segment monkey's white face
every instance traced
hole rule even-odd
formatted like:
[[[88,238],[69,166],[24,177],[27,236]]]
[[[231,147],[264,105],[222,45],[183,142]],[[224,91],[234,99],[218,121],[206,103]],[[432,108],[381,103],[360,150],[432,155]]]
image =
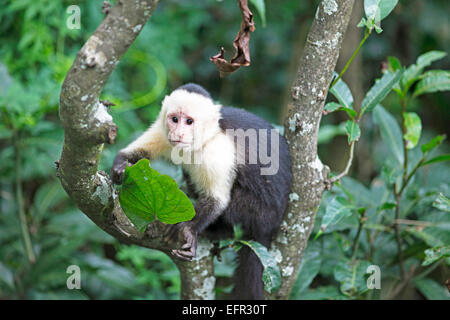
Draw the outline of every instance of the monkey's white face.
[[[194,143],[194,138],[195,136],[194,129],[196,125],[194,118],[180,110],[178,110],[168,114],[166,118],[166,123],[168,130],[168,139],[170,143],[174,146],[186,148],[187,147],[191,147]]]
[[[167,130],[167,136],[168,140],[172,146],[180,147],[184,149],[197,150],[201,148],[205,142],[217,134],[220,130],[218,122],[220,118],[220,105],[216,105],[212,100],[198,94],[188,92],[184,90],[177,90],[165,98],[163,102],[161,114],[165,115],[164,124]]]

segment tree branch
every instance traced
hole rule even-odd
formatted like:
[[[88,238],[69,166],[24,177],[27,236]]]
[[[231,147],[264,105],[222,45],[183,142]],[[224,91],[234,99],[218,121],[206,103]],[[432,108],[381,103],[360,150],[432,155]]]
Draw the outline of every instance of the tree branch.
[[[277,239],[273,242],[271,250],[279,260],[279,264],[282,275],[282,281],[280,289],[276,292],[266,296],[273,299],[287,299],[295,282],[302,255],[313,227],[316,213],[319,207],[329,172],[329,168],[323,165],[317,155],[317,143],[318,131],[324,104],[338,57],[340,48],[350,17],[354,0],[323,0],[318,7],[313,24],[307,38],[307,42],[302,56],[300,60],[297,75],[291,88],[292,95],[289,102],[287,116],[285,122],[285,135],[288,141],[291,153],[293,180],[288,208],[279,233]]]
[[[172,248],[181,246],[181,243],[168,244],[161,239],[166,226],[158,222],[150,224],[145,233],[139,232],[131,223],[121,209],[116,191],[109,176],[104,172],[98,170],[98,164],[104,143],[113,143],[117,132],[117,128],[105,107],[99,100],[100,93],[111,73],[129,47],[137,37],[159,2],[158,0],[117,0],[115,6],[109,9],[104,20],[78,53],[72,66],[68,72],[61,89],[60,100],[60,117],[64,130],[64,142],[62,154],[57,169],[57,174],[65,190],[83,212],[101,228],[122,242],[160,250],[168,254]],[[212,271],[212,255],[209,251],[212,246],[203,243],[200,255],[192,263],[180,261],[173,258],[180,271],[182,279],[182,297],[192,299],[214,298],[213,286],[206,286],[215,281]],[[198,283],[203,283],[202,290],[196,290]]]

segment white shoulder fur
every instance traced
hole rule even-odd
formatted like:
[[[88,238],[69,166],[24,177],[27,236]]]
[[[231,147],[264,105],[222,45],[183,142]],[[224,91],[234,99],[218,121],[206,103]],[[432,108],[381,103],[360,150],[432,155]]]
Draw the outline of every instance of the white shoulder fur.
[[[198,192],[205,193],[205,195],[210,196],[220,201],[225,208],[230,199],[230,193],[236,174],[235,148],[233,142],[224,133],[220,132],[205,144],[202,150],[196,152],[201,152],[199,164],[184,164],[183,166],[190,176]]]

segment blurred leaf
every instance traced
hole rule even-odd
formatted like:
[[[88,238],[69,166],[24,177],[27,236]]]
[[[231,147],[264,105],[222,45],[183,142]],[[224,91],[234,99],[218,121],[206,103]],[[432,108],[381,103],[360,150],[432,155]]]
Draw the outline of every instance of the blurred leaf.
[[[441,91],[446,91],[450,90],[450,75],[438,74],[432,74],[434,75],[429,75],[419,81],[416,86],[413,96],[414,97],[427,93],[431,93]]]
[[[334,276],[337,281],[340,282],[340,288],[343,293],[349,295],[361,294],[368,290],[366,272],[371,263],[367,261],[349,261],[347,262],[342,262],[337,265],[334,271]]]
[[[450,200],[441,193],[440,193],[436,199],[433,203],[433,205],[436,209],[437,208],[442,211],[449,212],[450,212]]]
[[[430,51],[426,53],[421,55],[417,58],[416,66],[423,69],[424,68],[430,65],[435,61],[439,60],[443,58],[447,55],[447,53],[443,51]]]
[[[385,181],[390,185],[396,183],[397,179],[401,176],[402,172],[399,168],[399,167],[392,163],[394,161],[390,159],[387,159],[383,164],[381,174]]]
[[[256,8],[261,19],[263,28],[264,27],[266,27],[266,19],[265,0],[250,0],[250,4],[251,2]]]
[[[335,102],[330,102],[325,105],[324,110],[329,112],[333,112],[341,108],[341,105],[339,103]]]
[[[422,264],[422,266],[427,266],[435,262],[447,257],[450,257],[450,246],[442,246],[438,247],[432,248],[425,250],[425,258]]]
[[[141,159],[136,164],[130,167],[127,165],[123,178],[122,188],[119,195],[120,204],[127,216],[140,231],[144,232],[147,225],[155,219],[155,216],[162,222],[170,224],[191,220],[195,214],[194,207],[189,199],[178,187],[175,181],[167,175],[162,175],[150,167],[150,163],[148,159]]]
[[[380,210],[387,210],[392,209],[396,207],[396,204],[391,202],[386,202],[381,205],[383,206],[380,206]]]
[[[411,149],[415,147],[417,144],[420,138],[422,129],[422,125],[420,117],[415,113],[411,112],[405,112],[404,115],[404,124],[406,129],[406,133],[404,135],[404,139],[406,140],[407,144],[407,149]]]
[[[387,17],[395,7],[397,5],[398,1],[399,0],[364,0],[364,7],[365,13],[368,18],[379,19],[380,21]]]
[[[325,230],[329,226],[337,224],[343,217],[347,217],[351,215],[352,210],[356,208],[343,197],[334,197],[331,202],[327,205],[325,214],[322,219],[321,226],[321,230]]]
[[[395,73],[387,72],[383,75],[380,79],[376,80],[375,84],[370,88],[362,102],[360,117],[365,113],[373,110],[387,95],[397,83],[401,77],[402,73],[401,71],[396,71]]]
[[[324,110],[325,112],[329,112],[330,113],[339,110],[345,111],[349,116],[353,120],[357,113],[354,109],[345,107],[335,102],[330,102],[325,105]]]
[[[428,66],[433,62],[437,60],[441,59],[447,55],[447,53],[442,51],[431,51],[426,53],[419,56],[416,63],[417,64],[413,64],[407,68],[403,74],[401,81],[401,85],[406,92],[416,80],[417,81],[424,68]]]
[[[346,122],[346,126],[345,126],[348,138],[348,143],[350,144],[351,142],[359,140],[361,133],[361,131],[359,125],[354,121],[349,120],[347,121]]]
[[[423,278],[417,279],[417,277],[414,281],[414,283],[416,287],[427,299],[432,300],[449,300],[450,298],[450,294],[448,290],[442,285],[439,284],[435,281],[427,278]]]
[[[435,137],[427,143],[422,145],[421,148],[421,149],[424,154],[432,150],[438,146],[445,140],[446,136],[444,135],[439,135]]]
[[[359,206],[378,206],[378,200],[374,198],[374,194],[369,190],[360,182],[350,177],[346,176],[341,181],[341,187],[348,191],[347,193],[351,195],[354,199],[355,203]]]
[[[0,261],[0,289],[1,287],[1,283],[6,284],[10,289],[14,289],[15,288],[14,281],[14,275],[12,271],[3,264]],[[1,293],[1,289],[0,291]]]
[[[402,69],[402,66],[400,62],[396,57],[391,56],[389,57],[388,58],[388,67],[390,72],[393,73],[397,71]]]
[[[445,155],[440,155],[428,160],[424,162],[421,166],[429,165],[430,164],[439,162],[450,161],[450,154],[443,154]]]
[[[344,300],[348,299],[348,297],[341,294],[340,291],[334,286],[331,285],[327,286],[323,286],[316,288],[310,290],[302,294],[300,298],[298,299],[307,300]]]
[[[374,110],[374,122],[378,125],[380,129],[381,135],[383,141],[399,164],[402,165],[404,157],[403,152],[403,148],[402,133],[398,124],[394,117],[388,112],[380,105]]]
[[[265,290],[270,293],[274,292],[278,290],[281,284],[281,274],[276,261],[274,257],[270,254],[266,247],[259,243],[255,241],[251,240],[252,241],[239,240],[239,242],[250,247],[259,258],[264,268],[263,275],[263,281]]]
[[[301,263],[299,269],[298,275],[292,290],[291,299],[298,299],[302,297],[302,293],[306,290],[319,272],[322,260],[321,250],[319,242],[309,242],[305,251],[303,255]]]
[[[353,110],[353,102],[354,100],[351,92],[349,88],[345,82],[341,79],[339,79],[330,90],[330,93],[332,93],[343,107]],[[335,72],[335,77],[339,76]]]
[[[88,300],[90,297],[83,292],[79,290],[68,290],[66,287],[65,289],[53,290],[40,291],[40,290],[31,289],[27,296],[27,299],[38,300]]]
[[[436,223],[436,226],[421,228],[405,228],[405,231],[424,241],[428,246],[433,247],[437,247],[445,245],[445,240],[442,236],[442,232],[448,232],[450,223],[442,222],[440,223]]]

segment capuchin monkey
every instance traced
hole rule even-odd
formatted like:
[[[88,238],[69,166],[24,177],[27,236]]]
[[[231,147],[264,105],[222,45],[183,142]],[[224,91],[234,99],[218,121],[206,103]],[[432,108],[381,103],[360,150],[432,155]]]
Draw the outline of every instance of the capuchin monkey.
[[[240,225],[244,239],[257,241],[269,248],[272,238],[278,231],[287,205],[291,182],[290,154],[286,141],[268,122],[253,114],[237,108],[225,107],[215,103],[208,92],[201,86],[194,84],[187,84],[178,88],[164,99],[160,113],[153,125],[136,140],[123,149],[116,155],[112,169],[112,178],[115,183],[120,184],[126,166],[135,163],[142,158],[154,159],[162,157],[182,166],[187,183],[189,195],[195,199],[195,217],[189,221],[170,226],[166,239],[180,236],[185,242],[180,248],[171,252],[181,259],[191,260],[196,254],[197,238],[200,234],[214,240],[233,237],[233,225]],[[238,252],[239,264],[235,273],[235,283],[232,296],[236,299],[264,299],[262,276],[263,266],[253,251],[244,245]]]

